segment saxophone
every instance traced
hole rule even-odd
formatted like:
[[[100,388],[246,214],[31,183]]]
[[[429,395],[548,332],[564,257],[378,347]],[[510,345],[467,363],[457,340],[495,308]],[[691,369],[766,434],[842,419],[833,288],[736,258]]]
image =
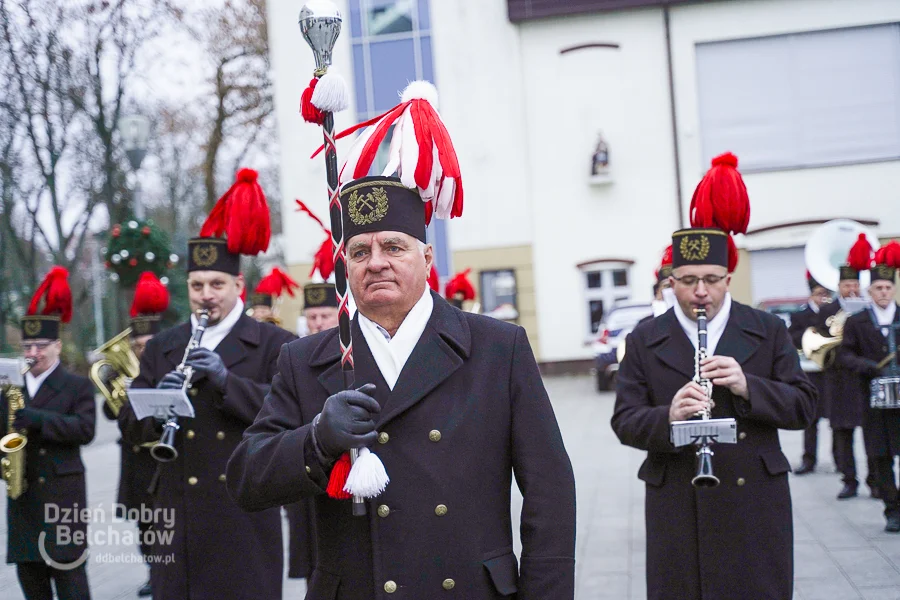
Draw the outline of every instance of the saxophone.
[[[0,460],[0,473],[7,486],[8,497],[13,500],[17,499],[26,491],[27,483],[25,479],[25,455],[24,450],[27,443],[27,436],[14,429],[15,413],[26,406],[21,388],[8,384],[0,385],[0,390],[8,401],[8,433],[0,439],[0,452],[2,456]],[[26,366],[22,372],[23,376],[34,364],[34,359],[26,359]]]

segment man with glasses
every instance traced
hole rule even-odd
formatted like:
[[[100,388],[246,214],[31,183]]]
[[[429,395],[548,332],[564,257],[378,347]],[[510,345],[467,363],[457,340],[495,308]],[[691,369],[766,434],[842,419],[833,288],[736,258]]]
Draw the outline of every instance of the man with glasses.
[[[25,450],[25,492],[16,499],[8,499],[7,509],[8,529],[7,563],[16,564],[18,577],[25,598],[29,600],[51,600],[54,586],[59,600],[82,600],[90,598],[87,574],[82,558],[87,551],[87,523],[81,519],[76,522],[61,517],[76,508],[87,506],[84,464],[80,455],[80,447],[92,441],[95,432],[96,410],[93,388],[88,379],[67,372],[60,364],[61,349],[60,326],[71,318],[71,294],[67,284],[68,271],[55,266],[38,289],[28,314],[22,320],[22,355],[33,363],[25,376],[24,394],[25,408],[15,411],[13,428],[27,436]],[[0,423],[8,423],[9,397],[0,397]],[[58,563],[77,566],[58,569]],[[44,308],[39,310],[40,300],[45,300]]]
[[[798,356],[781,318],[735,302],[729,293],[730,275],[737,263],[737,251],[728,234],[745,231],[750,212],[745,188],[737,169],[737,158],[730,154],[716,158],[694,195],[691,228],[673,233],[673,272],[671,279],[677,303],[664,314],[637,326],[627,339],[628,350],[618,372],[616,403],[611,425],[622,443],[649,452],[637,475],[646,485],[647,600],[791,598],[793,576],[793,547],[791,501],[787,475],[791,468],[779,445],[778,428],[802,430],[813,421],[817,392],[800,368]],[[670,440],[670,423],[694,418],[708,408],[712,418],[735,418],[738,427],[736,444],[713,444],[715,474],[721,481],[715,488],[697,488],[691,485],[697,471],[696,446],[675,447]],[[707,357],[699,362],[700,376],[713,383],[712,399],[694,379],[698,340],[696,309],[705,309],[708,320]]]
[[[828,304],[831,300],[831,293],[823,286],[807,271],[806,275],[810,293],[808,301],[802,310],[791,315],[791,323],[788,331],[796,350],[802,350],[802,338],[805,331],[811,327],[815,327],[819,320],[819,314]],[[804,451],[801,465],[794,471],[797,476],[812,473],[815,469],[817,458],[818,428],[819,420],[828,416],[827,404],[824,397],[824,375],[820,372],[811,372],[806,375],[816,387],[819,394],[819,401],[817,411],[817,418],[804,432]]]

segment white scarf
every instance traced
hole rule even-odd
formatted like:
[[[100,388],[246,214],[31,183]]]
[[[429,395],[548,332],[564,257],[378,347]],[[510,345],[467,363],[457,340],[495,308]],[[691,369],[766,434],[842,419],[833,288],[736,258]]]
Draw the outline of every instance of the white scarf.
[[[434,302],[429,289],[426,285],[424,294],[412,308],[404,319],[393,338],[389,334],[384,328],[367,318],[360,311],[358,315],[360,328],[378,367],[389,388],[393,390],[403,368],[418,342],[432,314]]]
[[[234,307],[228,315],[216,324],[207,327],[201,339],[200,346],[213,351],[230,332],[236,324],[244,310],[244,303],[239,297]],[[196,329],[198,322],[196,315],[192,313],[191,318],[191,329],[193,333]]]
[[[896,307],[896,303],[892,302],[885,308],[882,308],[873,302],[871,305],[877,321],[880,326],[886,326],[892,324],[895,317]]]
[[[40,375],[34,376],[30,371],[25,374],[25,381],[29,396],[32,400],[34,398],[43,383],[55,369],[59,366],[60,362],[58,359],[55,363]]]
[[[722,306],[720,310],[713,319],[709,320],[707,324],[707,348],[709,357],[713,355],[727,325],[732,304],[732,299],[729,291],[726,295]],[[680,305],[677,302],[674,307],[676,316],[682,328],[696,350],[698,343],[698,326],[696,321],[691,319],[685,315]]]

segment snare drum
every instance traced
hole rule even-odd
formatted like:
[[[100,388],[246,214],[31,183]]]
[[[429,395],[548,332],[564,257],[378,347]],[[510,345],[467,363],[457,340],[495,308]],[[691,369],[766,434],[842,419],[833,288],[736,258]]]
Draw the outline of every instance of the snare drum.
[[[888,377],[879,377],[872,380],[870,386],[870,404],[871,408],[884,409],[900,409],[900,376],[890,376]]]

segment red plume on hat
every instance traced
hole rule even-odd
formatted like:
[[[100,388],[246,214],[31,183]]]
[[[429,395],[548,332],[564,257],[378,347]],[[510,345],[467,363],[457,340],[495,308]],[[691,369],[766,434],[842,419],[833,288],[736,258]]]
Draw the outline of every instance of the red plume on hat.
[[[415,81],[410,83],[401,95],[401,103],[381,115],[339,133],[336,139],[344,137],[364,127],[369,127],[355,142],[341,171],[342,180],[358,179],[367,175],[373,164],[381,144],[393,125],[388,162],[382,175],[389,176],[396,172],[404,186],[417,190],[425,204],[426,226],[430,221],[432,214],[442,219],[460,217],[463,211],[463,188],[459,163],[451,138],[437,111],[438,95],[434,85],[426,81]]]
[[[317,270],[326,282],[334,270],[334,246],[332,238],[332,233],[324,224],[321,219],[317,216],[300,200],[296,198],[297,210],[306,214],[318,224],[326,235],[326,239],[322,243],[314,256],[313,266],[308,277],[312,277]]]
[[[431,289],[436,292],[440,293],[440,286],[439,275],[435,266],[433,262],[428,278],[428,284]]]
[[[294,290],[301,286],[288,275],[278,268],[274,267],[270,274],[261,279],[255,290],[255,293],[262,294],[266,294],[280,297],[284,292],[294,298]]]
[[[691,201],[690,210],[691,227],[714,228],[724,230],[728,235],[728,267],[729,273],[736,268],[738,260],[738,252],[731,235],[738,233],[746,233],[750,217],[749,197],[742,176],[737,170],[738,157],[729,152],[713,158],[711,167],[696,188]]]
[[[226,237],[229,251],[233,253],[255,255],[268,249],[271,233],[269,208],[262,189],[257,181],[258,174],[255,170],[244,168],[238,171],[235,182],[217,202],[201,228],[200,237]]]
[[[72,316],[72,296],[68,280],[69,273],[65,268],[58,266],[53,266],[33,295],[27,311],[27,315],[59,315],[62,323],[69,323]],[[44,308],[38,312],[41,299],[44,299]]]
[[[156,276],[153,272],[147,271],[142,273],[136,285],[134,297],[130,311],[130,316],[133,318],[141,314],[160,314],[166,311],[168,307],[170,299],[168,290]]]
[[[847,265],[853,269],[860,271],[869,270],[872,265],[872,259],[873,249],[864,233],[860,233],[857,240],[850,249],[847,258]]]
[[[468,277],[472,269],[469,268],[456,274],[445,286],[445,297],[449,299],[453,297],[457,292],[462,292],[464,296],[463,300],[473,300],[475,297],[475,291],[473,286]]]
[[[671,244],[667,246],[662,255],[659,267],[654,271],[654,276],[658,279],[661,270],[666,267],[672,267],[673,261],[673,248]]]
[[[875,264],[882,265],[893,268],[900,268],[900,244],[896,241],[890,241],[877,250],[874,257],[875,261]]]

